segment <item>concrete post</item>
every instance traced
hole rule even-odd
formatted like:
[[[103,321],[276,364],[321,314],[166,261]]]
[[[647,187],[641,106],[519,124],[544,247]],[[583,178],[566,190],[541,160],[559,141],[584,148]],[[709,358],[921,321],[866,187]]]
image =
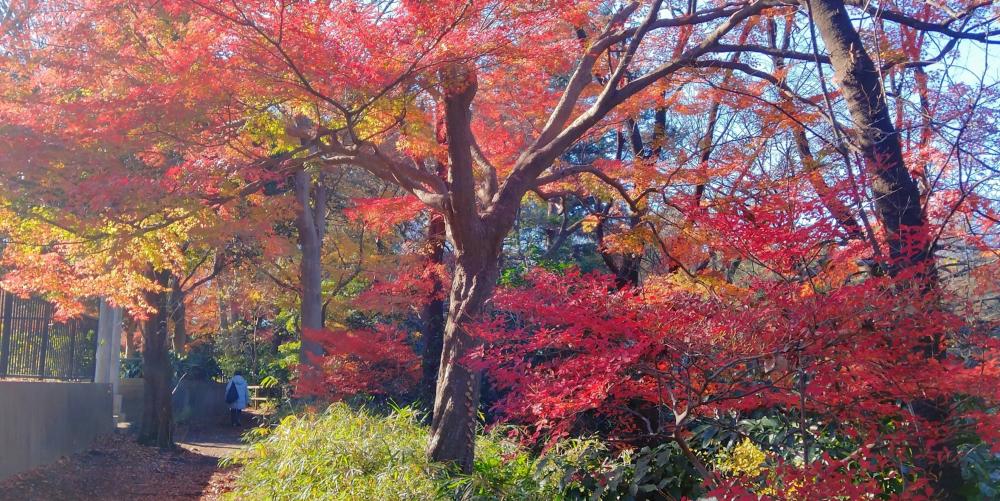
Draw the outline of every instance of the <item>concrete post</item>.
[[[114,415],[120,419],[122,416],[121,408],[122,396],[119,391],[120,375],[121,339],[122,335],[123,315],[123,309],[119,307],[113,309],[113,319],[111,323],[111,342],[110,346],[111,358],[110,356],[109,378],[112,384],[113,406]]]
[[[96,357],[94,381],[98,383],[112,384],[113,412],[115,416],[120,416],[121,398],[119,393],[120,351],[123,312],[121,308],[112,307],[102,298],[99,303],[98,336],[98,343]]]
[[[110,376],[111,372],[110,370],[112,354],[112,336],[113,310],[102,298],[99,302],[99,313],[97,335],[97,345],[94,381],[96,383],[111,383]]]

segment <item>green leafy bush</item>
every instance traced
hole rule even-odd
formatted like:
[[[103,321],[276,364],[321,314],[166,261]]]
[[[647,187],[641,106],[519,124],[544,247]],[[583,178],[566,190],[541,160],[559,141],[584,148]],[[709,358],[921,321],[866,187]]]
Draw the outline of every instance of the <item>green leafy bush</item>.
[[[618,452],[610,450],[605,443],[597,439],[570,439],[557,443],[538,462],[536,476],[555,485],[555,490],[560,493],[558,499],[571,500],[619,500],[676,499],[698,496],[701,482],[675,442],[666,442],[656,446]]]
[[[527,451],[496,433],[480,437],[477,443],[477,459],[472,474],[463,474],[445,466],[428,461],[425,452],[429,430],[422,424],[421,413],[411,408],[397,408],[386,416],[364,409],[357,410],[338,402],[319,414],[287,415],[273,428],[257,428],[248,433],[249,448],[242,455],[223,462],[243,464],[243,468],[231,497],[235,499],[301,500],[310,499],[350,500],[363,499],[392,500],[497,500],[560,499],[557,482],[536,476],[543,472],[538,463]]]
[[[543,469],[541,461],[516,443],[506,438],[498,430],[477,439],[476,458],[472,472],[468,474],[459,474],[452,472],[452,477],[447,484],[447,499],[466,500],[506,500],[563,499],[557,482],[550,471]]]
[[[273,431],[255,431],[264,437],[251,443],[244,458],[237,458],[244,466],[233,495],[234,499],[264,499],[287,500],[336,499],[417,500],[440,499],[442,468],[427,461],[424,452],[427,441],[426,430],[419,423],[413,411],[402,409],[386,417],[350,409],[346,404],[333,404],[322,414],[285,417]]]
[[[540,456],[533,454],[497,430],[479,437],[473,471],[467,475],[428,460],[424,452],[429,437],[420,412],[406,406],[383,415],[363,407],[359,411],[339,402],[321,413],[285,416],[275,428],[258,428],[247,434],[250,444],[243,456],[232,460],[244,466],[232,495],[233,499],[430,500],[478,501],[483,500],[633,500],[675,498],[697,494],[700,483],[673,442],[634,451],[614,452],[599,440],[568,440],[557,444]]]

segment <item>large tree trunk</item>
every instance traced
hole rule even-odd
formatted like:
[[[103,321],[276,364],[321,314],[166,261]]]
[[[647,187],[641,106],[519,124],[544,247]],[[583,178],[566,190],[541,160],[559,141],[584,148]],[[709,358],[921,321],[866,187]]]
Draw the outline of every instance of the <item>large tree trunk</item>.
[[[466,330],[467,323],[475,320],[485,302],[492,295],[499,273],[498,261],[504,236],[513,226],[517,207],[513,203],[498,209],[491,217],[485,218],[478,213],[473,168],[472,148],[475,142],[471,130],[471,104],[476,92],[475,73],[471,66],[458,66],[442,72],[446,91],[444,105],[449,160],[448,181],[452,188],[444,213],[447,233],[453,245],[456,262],[450,293],[449,312],[445,328],[428,452],[432,460],[457,464],[464,472],[472,472],[477,415],[480,393],[480,374],[466,365],[464,360],[478,342]]]
[[[171,393],[172,378],[168,343],[169,293],[163,289],[146,293],[146,301],[157,310],[142,324],[143,342],[143,355],[144,399],[143,416],[138,437],[140,443],[158,446],[165,449],[174,447]],[[150,275],[156,284],[165,289],[169,286],[170,271],[149,271]]]
[[[170,295],[170,320],[173,327],[172,343],[172,347],[175,353],[182,354],[186,352],[186,347],[188,340],[186,325],[186,293],[182,290],[178,276],[171,280],[172,285]]]
[[[433,460],[457,464],[465,472],[471,472],[474,458],[474,448],[480,392],[480,373],[467,367],[463,359],[476,345],[477,341],[465,330],[464,325],[479,314],[484,303],[493,292],[498,276],[498,261],[499,250],[483,249],[482,253],[458,255],[451,289],[449,311],[444,334],[442,353],[432,420],[429,454]]]
[[[435,393],[442,352],[445,323],[445,302],[442,296],[444,286],[439,275],[434,273],[432,293],[435,297],[424,306],[421,315],[423,326],[424,349],[422,360],[422,391],[428,400],[433,399]],[[427,256],[429,265],[440,268],[443,263],[445,234],[445,223],[442,215],[435,213],[430,216],[428,229],[427,246]]]
[[[134,358],[137,351],[135,336],[135,322],[130,315],[123,319],[123,335],[125,342],[125,353],[124,355],[126,359]]]
[[[230,325],[230,321],[228,309],[224,296],[224,290],[220,282],[218,289],[217,304],[219,319],[219,331],[223,333],[228,332]]]
[[[811,10],[811,15],[830,54],[837,82],[849,109],[855,128],[855,134],[869,172],[877,212],[886,232],[890,255],[888,270],[892,276],[902,276],[917,287],[910,289],[931,294],[937,288],[934,260],[918,187],[904,163],[900,138],[890,118],[880,76],[851,21],[842,0],[803,0]],[[947,443],[939,442],[930,451],[943,457],[927,466],[939,499],[957,499],[962,480],[960,467]],[[933,422],[944,423],[948,418],[948,403],[929,399],[919,399],[911,404],[918,416]],[[927,335],[925,352],[929,358],[943,355],[940,332]]]
[[[929,248],[928,232],[920,205],[920,193],[904,162],[899,136],[890,118],[880,76],[849,16],[842,0],[803,0],[812,10],[811,15],[827,49],[835,72],[835,78],[847,105],[855,128],[856,138],[872,180],[871,185],[877,212],[886,232],[890,255],[889,272],[896,276],[904,270],[914,268],[916,272],[930,278],[933,273],[933,258]]]
[[[302,335],[301,340],[300,363],[307,367],[317,369],[323,350],[321,343],[310,335],[309,331],[322,329],[324,325],[322,291],[322,243],[325,231],[326,203],[326,190],[321,178],[317,183],[313,182],[310,174],[304,170],[295,173],[295,192],[300,206],[296,221],[298,240],[302,253],[300,265],[301,323]]]

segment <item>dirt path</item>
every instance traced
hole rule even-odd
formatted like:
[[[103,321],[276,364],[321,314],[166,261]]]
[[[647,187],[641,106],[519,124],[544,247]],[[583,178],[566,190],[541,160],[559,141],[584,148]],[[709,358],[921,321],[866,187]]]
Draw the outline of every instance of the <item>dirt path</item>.
[[[63,458],[57,462],[22,474],[0,483],[0,501],[42,500],[62,501],[71,500],[214,500],[230,490],[235,474],[234,469],[220,469],[218,459],[240,449],[240,429],[224,427],[201,427],[177,430],[178,449],[167,452],[138,445],[131,434],[121,431],[98,441],[91,450]]]
[[[228,456],[240,450],[244,445],[241,440],[241,435],[247,428],[237,428],[217,426],[215,427],[202,426],[186,428],[177,432],[175,438],[179,446],[194,453],[215,458],[220,458]]]

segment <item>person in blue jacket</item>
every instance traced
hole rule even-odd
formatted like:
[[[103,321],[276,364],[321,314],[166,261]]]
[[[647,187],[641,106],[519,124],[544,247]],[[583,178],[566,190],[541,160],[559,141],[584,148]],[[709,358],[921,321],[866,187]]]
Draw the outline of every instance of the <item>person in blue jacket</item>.
[[[241,426],[242,412],[248,405],[248,386],[247,382],[243,376],[241,371],[237,370],[232,378],[227,385],[226,390],[227,399],[230,409],[231,426]],[[236,393],[236,400],[228,402],[229,398],[231,387],[235,387]]]

